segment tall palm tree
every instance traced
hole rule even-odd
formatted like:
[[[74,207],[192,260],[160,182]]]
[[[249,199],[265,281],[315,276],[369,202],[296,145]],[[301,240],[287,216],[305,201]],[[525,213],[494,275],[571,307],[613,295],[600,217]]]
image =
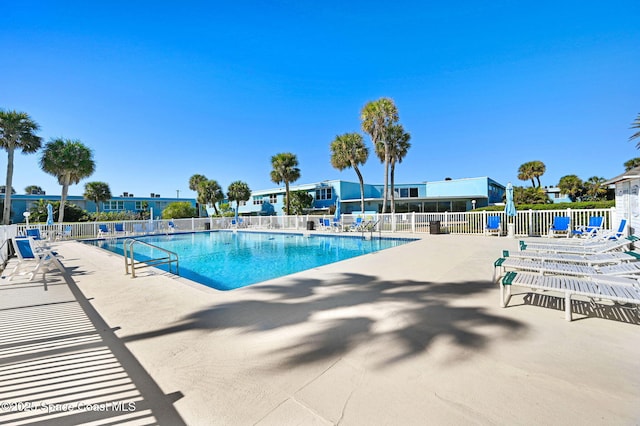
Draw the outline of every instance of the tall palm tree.
[[[7,159],[6,188],[12,188],[12,182],[14,166],[14,158],[15,150],[18,149],[25,153],[34,153],[41,147],[42,139],[35,134],[39,129],[39,125],[31,119],[29,115],[23,112],[0,110],[0,146],[7,151],[8,156]],[[11,191],[5,191],[5,195],[2,224],[9,224],[10,220],[11,200]]]
[[[636,167],[640,166],[640,157],[636,157],[627,161],[623,164],[625,168],[625,171],[628,171]]]
[[[606,196],[607,190],[603,185],[606,180],[602,177],[594,176],[588,179],[585,183],[585,190],[586,194],[591,200],[596,201],[601,199]]]
[[[630,129],[639,129],[639,130],[630,137],[629,140],[640,139],[640,115],[639,113],[638,116],[632,124]],[[640,148],[640,142],[638,142],[636,146],[639,150]]]
[[[198,203],[208,205],[212,205],[214,208],[216,216],[220,213],[217,208],[217,203],[224,200],[224,194],[221,187],[216,180],[207,180],[199,184],[198,189]]]
[[[532,186],[533,187],[535,187],[534,174],[534,173],[531,162],[528,162],[523,164],[519,167],[518,172],[517,178],[520,180],[526,181],[527,180],[531,180]]]
[[[231,183],[228,188],[227,193],[227,197],[231,203],[231,201],[236,201],[236,216],[238,211],[240,201],[248,201],[251,195],[251,191],[247,183],[238,180]]]
[[[390,158],[390,183],[391,205],[391,213],[395,213],[395,194],[394,190],[395,174],[395,163],[401,163],[411,146],[409,141],[411,137],[409,133],[405,132],[402,125],[397,124],[390,127],[388,136],[389,142],[388,141]]]
[[[207,178],[203,175],[199,174],[195,174],[190,177],[189,182],[189,189],[196,192],[197,193],[198,207],[197,205],[198,213],[198,217],[202,216],[201,215],[200,201],[198,200],[202,197],[201,196],[199,189],[199,185],[202,183],[207,181]]]
[[[360,183],[361,201],[361,212],[364,213],[364,180],[358,166],[366,163],[369,155],[369,150],[365,145],[362,136],[357,133],[347,133],[336,137],[330,146],[331,154],[331,163],[333,167],[341,171],[349,167],[353,168],[357,175]]]
[[[386,213],[386,203],[387,205],[390,155],[387,137],[389,127],[397,122],[399,118],[397,108],[391,98],[381,98],[378,100],[367,103],[363,108],[361,113],[362,128],[371,138],[375,149],[381,144],[384,152],[384,170],[385,174],[382,213]]]
[[[60,185],[62,185],[62,192],[59,213],[59,223],[63,223],[64,219],[64,207],[68,192],[68,188],[70,184],[77,184],[83,179],[92,175],[95,170],[95,163],[93,159],[92,151],[78,140],[56,138],[50,140],[45,146],[40,162],[40,166],[43,171],[56,177]]]
[[[272,169],[270,175],[273,182],[277,184],[284,182],[286,194],[286,214],[289,215],[290,209],[290,203],[289,184],[299,179],[301,175],[296,155],[289,153],[279,153],[271,157]]]
[[[540,188],[541,186],[540,177],[545,173],[546,169],[546,167],[544,163],[540,161],[536,160],[531,162],[531,167],[532,175],[537,181],[537,187]]]
[[[100,210],[99,208],[100,202],[108,201],[112,198],[112,194],[110,188],[108,184],[104,182],[89,182],[85,184],[85,191],[83,195],[85,199],[93,201],[96,205],[96,219],[97,221]]]

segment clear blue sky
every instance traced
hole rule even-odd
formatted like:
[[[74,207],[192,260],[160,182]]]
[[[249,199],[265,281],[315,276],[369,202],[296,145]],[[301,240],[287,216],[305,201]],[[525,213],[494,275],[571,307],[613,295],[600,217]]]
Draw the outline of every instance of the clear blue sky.
[[[299,184],[334,179],[358,181],[353,170],[337,171],[330,166],[329,145],[336,135],[360,130],[359,112],[366,102],[385,96],[395,99],[404,128],[412,134],[412,148],[396,172],[396,183],[488,176],[503,184],[530,185],[516,179],[519,164],[540,159],[548,167],[541,184],[554,186],[563,175],[612,177],[622,172],[624,162],[640,155],[629,138],[631,124],[640,111],[640,1],[509,1],[477,2],[283,1],[206,2],[118,1],[25,1],[5,3],[0,14],[0,108],[28,112],[41,126],[40,134],[46,141],[53,137],[79,139],[94,151],[96,174],[69,189],[72,195],[82,195],[86,181],[107,181],[114,195],[130,193],[195,196],[188,188],[188,178],[196,172],[217,180],[225,190],[233,180],[244,180],[254,190],[276,187],[270,180],[270,156],[283,151],[297,154],[302,175]],[[17,154],[13,186],[20,194],[28,184],[43,186],[49,195],[61,193],[56,180],[38,169],[39,154]],[[363,170],[366,183],[383,183],[383,167],[373,154]],[[6,169],[6,153],[0,153],[1,183]]]

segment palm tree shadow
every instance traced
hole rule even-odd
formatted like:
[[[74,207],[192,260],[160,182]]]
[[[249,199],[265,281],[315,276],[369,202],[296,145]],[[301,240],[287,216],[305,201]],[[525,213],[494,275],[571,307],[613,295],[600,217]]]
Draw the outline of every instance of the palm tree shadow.
[[[496,336],[518,339],[526,329],[524,323],[490,313],[484,306],[472,306],[469,301],[472,297],[497,290],[491,281],[436,283],[421,281],[383,281],[373,276],[358,274],[342,274],[330,283],[318,280],[301,278],[284,285],[258,285],[251,289],[269,295],[269,299],[251,299],[215,305],[187,316],[180,321],[168,327],[122,338],[127,342],[190,330],[212,331],[234,329],[244,333],[253,334],[313,323],[307,332],[288,345],[274,350],[283,355],[289,365],[294,366],[342,356],[368,343],[394,341],[394,355],[383,361],[380,366],[401,361],[428,351],[437,338],[445,337],[458,347],[485,350]],[[474,351],[462,351],[470,355]]]

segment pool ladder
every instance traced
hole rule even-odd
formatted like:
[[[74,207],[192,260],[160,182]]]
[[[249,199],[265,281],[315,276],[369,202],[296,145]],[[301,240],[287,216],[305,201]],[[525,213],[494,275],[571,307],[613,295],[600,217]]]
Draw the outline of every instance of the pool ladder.
[[[131,272],[132,278],[135,278],[135,270],[147,267],[152,267],[165,264],[169,264],[169,273],[172,273],[171,266],[175,261],[176,272],[174,273],[179,276],[179,259],[176,253],[140,240],[129,238],[123,242],[123,248],[125,263],[125,274],[129,274],[129,268],[131,268]],[[134,246],[137,244],[142,245],[164,252],[167,256],[136,262],[134,258]]]

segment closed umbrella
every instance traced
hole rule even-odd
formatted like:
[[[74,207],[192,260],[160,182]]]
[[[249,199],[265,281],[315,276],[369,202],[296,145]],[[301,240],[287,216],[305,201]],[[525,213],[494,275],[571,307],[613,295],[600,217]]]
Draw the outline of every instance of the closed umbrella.
[[[340,225],[341,207],[341,203],[339,197],[336,200],[334,218],[333,223],[334,227],[336,230],[340,230]]]
[[[513,196],[513,187],[510,181],[506,187],[506,198],[505,213],[507,217],[513,217],[517,216],[517,212],[515,206]],[[514,224],[509,222],[507,226],[507,236],[512,237],[514,236]]]
[[[50,203],[48,204],[47,205],[47,225],[52,225],[54,224],[53,211],[53,207]]]

